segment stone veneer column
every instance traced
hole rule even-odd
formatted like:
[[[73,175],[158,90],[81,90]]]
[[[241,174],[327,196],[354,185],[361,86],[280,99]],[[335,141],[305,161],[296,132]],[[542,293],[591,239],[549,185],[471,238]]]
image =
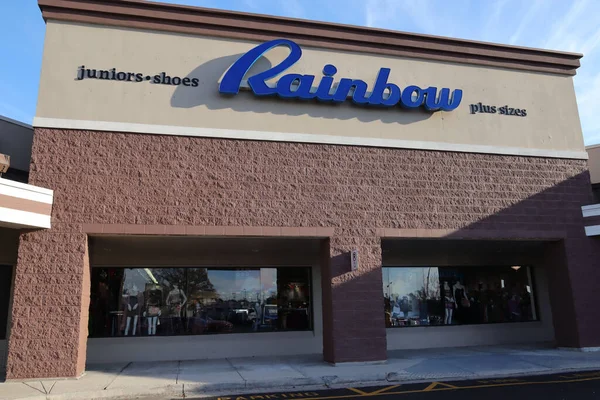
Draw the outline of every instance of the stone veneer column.
[[[373,236],[336,236],[323,242],[321,252],[323,304],[323,352],[325,361],[332,363],[378,361],[386,359],[386,334],[384,316],[384,304],[382,282],[380,238]],[[358,250],[359,258],[359,270],[352,272],[350,262],[350,252],[354,249]]]
[[[82,233],[69,234],[53,232],[49,230],[22,234],[20,242],[18,260],[15,271],[11,326],[8,347],[8,354],[6,375],[8,379],[44,378],[49,377],[75,377],[84,373],[90,286],[90,277],[86,235]]]
[[[600,321],[598,317],[598,286],[600,282],[600,244],[596,238],[589,238],[580,234],[584,227],[580,227],[570,237],[547,246],[546,257],[546,266],[549,271],[549,289],[557,347],[576,348],[598,348],[600,344]]]

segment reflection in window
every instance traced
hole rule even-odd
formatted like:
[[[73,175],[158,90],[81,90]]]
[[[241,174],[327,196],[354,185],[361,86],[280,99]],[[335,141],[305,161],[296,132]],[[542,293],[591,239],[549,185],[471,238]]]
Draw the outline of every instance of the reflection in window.
[[[431,325],[452,325],[534,321],[538,319],[535,306],[530,267],[499,267],[383,267],[383,287],[385,306],[386,327],[392,327]]]
[[[312,316],[310,300],[310,268],[248,268],[244,269],[202,268],[93,268],[92,273],[92,288],[89,325],[90,337],[175,335],[297,330],[312,330]]]

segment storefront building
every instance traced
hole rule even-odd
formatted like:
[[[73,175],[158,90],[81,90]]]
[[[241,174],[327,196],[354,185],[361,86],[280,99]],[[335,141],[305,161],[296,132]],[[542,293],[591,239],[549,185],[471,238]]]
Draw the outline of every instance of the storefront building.
[[[89,362],[177,360],[272,355],[322,354],[328,363],[385,361],[388,350],[512,343],[554,342],[556,346],[590,350],[600,345],[595,289],[600,280],[597,239],[586,235],[582,206],[594,203],[573,84],[581,55],[256,15],[135,1],[39,0],[47,26],[29,183],[53,190],[52,228],[21,233],[14,270],[6,378],[78,377]]]

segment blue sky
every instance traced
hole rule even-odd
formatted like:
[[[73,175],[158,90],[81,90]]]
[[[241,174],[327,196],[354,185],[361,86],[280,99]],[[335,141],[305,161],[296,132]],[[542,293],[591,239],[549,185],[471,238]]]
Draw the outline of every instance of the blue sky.
[[[318,20],[485,41],[583,53],[582,66],[574,80],[586,145],[600,143],[600,40],[600,0],[361,0],[164,0],[166,2]],[[0,114],[31,124],[35,111],[44,34],[44,24],[35,0],[3,0],[0,6],[0,93]]]

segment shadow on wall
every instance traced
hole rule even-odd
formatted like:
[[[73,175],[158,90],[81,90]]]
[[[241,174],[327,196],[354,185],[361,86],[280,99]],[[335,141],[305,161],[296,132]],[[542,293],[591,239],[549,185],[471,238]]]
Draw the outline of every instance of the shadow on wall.
[[[519,193],[535,190],[536,171],[532,170],[529,177],[512,183],[505,177],[504,182],[489,184],[486,178],[468,172],[458,180],[438,184],[438,193],[424,198],[417,209],[410,212],[414,217],[410,219],[388,220],[378,225],[400,229],[427,230],[445,228],[456,228],[454,232],[439,238],[419,238],[422,246],[416,257],[400,251],[399,259],[408,256],[410,265],[470,265],[464,260],[472,257],[485,258],[493,265],[518,265],[527,264],[546,270],[556,342],[562,347],[595,347],[600,345],[597,333],[600,329],[596,308],[588,306],[596,302],[596,288],[600,279],[599,257],[600,239],[585,235],[581,206],[590,204],[593,200],[588,170],[580,172],[519,200]],[[373,271],[350,272],[348,252],[333,258],[329,277],[326,270],[322,273],[325,286],[328,278],[336,282],[338,292],[364,290],[364,282],[382,282],[381,274]],[[405,201],[404,188],[391,188],[378,208],[387,214]],[[441,206],[446,202],[450,204],[459,198],[445,197],[442,192],[453,188],[464,192],[459,206]],[[413,247],[416,239],[406,238],[385,239],[381,244],[406,241]],[[458,264],[439,262],[450,258],[456,252],[464,259]],[[323,292],[323,315],[334,315],[334,311],[326,309],[328,297]],[[479,192],[472,198],[467,187],[477,184]],[[534,248],[539,252],[533,262],[529,253]],[[462,245],[459,249],[452,248],[452,243]],[[407,265],[396,261],[395,265]],[[324,319],[324,329],[328,325]]]
[[[295,116],[308,115],[314,118],[320,118],[346,120],[357,119],[363,122],[370,122],[379,120],[385,123],[398,123],[404,125],[425,120],[431,117],[432,113],[421,110],[406,110],[399,107],[379,108],[357,106],[349,101],[339,104],[323,103],[317,104],[316,100],[311,102],[271,97],[262,98],[253,95],[248,91],[241,91],[239,95],[225,96],[218,93],[218,81],[224,73],[242,54],[237,54],[211,60],[199,66],[186,76],[191,79],[196,77],[200,82],[198,87],[177,86],[171,99],[171,106],[175,108],[192,108],[200,106],[204,106],[211,110],[231,109],[238,112],[266,113]],[[263,56],[251,68],[247,76],[266,70],[272,66],[271,62]],[[313,71],[318,81],[319,71]]]
[[[587,170],[570,177],[524,199],[513,202],[507,188],[501,192],[489,193],[492,202],[514,203],[503,207],[486,205],[492,212],[440,239],[449,240],[459,240],[467,243],[477,239],[481,241],[511,240],[516,250],[527,241],[539,241],[542,245],[542,257],[537,266],[546,270],[556,340],[560,346],[571,347],[594,347],[600,345],[597,333],[600,328],[594,308],[585,305],[595,302],[595,288],[600,279],[598,256],[600,252],[600,240],[585,235],[581,206],[593,203],[589,174]],[[517,183],[511,188],[517,192],[531,190],[531,186]],[[426,222],[415,228],[434,228]],[[494,254],[499,259],[507,255]],[[576,332],[584,326],[584,331]],[[536,176],[534,171],[530,177]],[[512,256],[518,255],[517,250]],[[494,192],[500,189],[490,189]]]

